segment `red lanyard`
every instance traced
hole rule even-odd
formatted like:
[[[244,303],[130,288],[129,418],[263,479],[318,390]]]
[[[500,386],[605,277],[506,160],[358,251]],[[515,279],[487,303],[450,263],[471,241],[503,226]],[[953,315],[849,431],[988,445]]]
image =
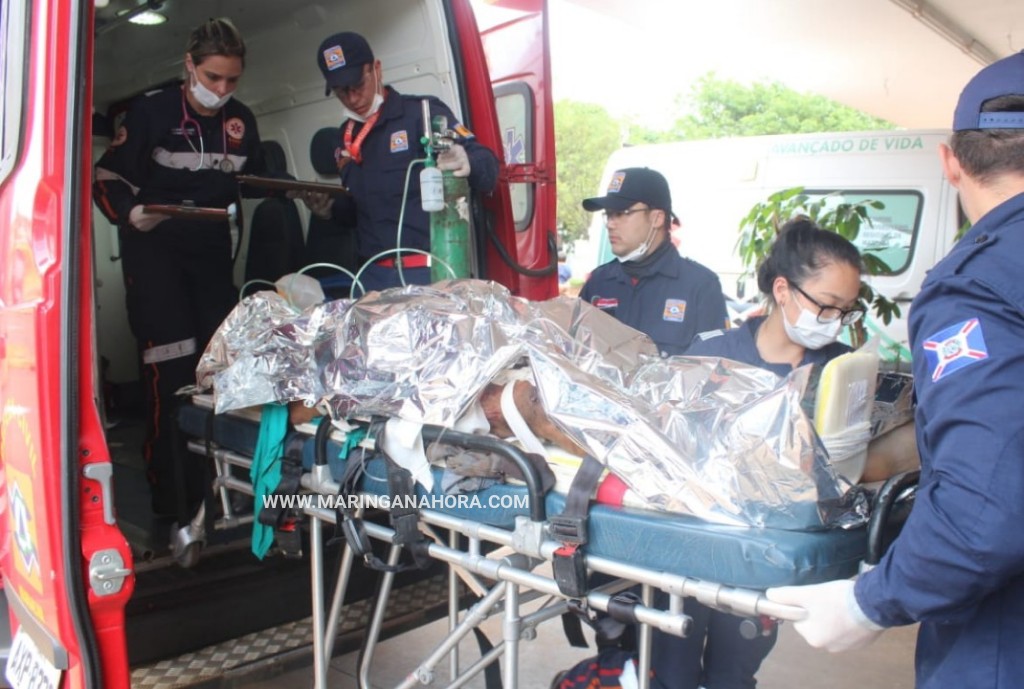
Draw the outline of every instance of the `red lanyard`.
[[[353,135],[355,120],[349,119],[343,138],[344,148],[343,155],[349,158],[357,164],[361,164],[362,160],[361,151],[361,146],[378,119],[382,109],[378,109],[370,118],[366,120],[363,127],[353,141]]]

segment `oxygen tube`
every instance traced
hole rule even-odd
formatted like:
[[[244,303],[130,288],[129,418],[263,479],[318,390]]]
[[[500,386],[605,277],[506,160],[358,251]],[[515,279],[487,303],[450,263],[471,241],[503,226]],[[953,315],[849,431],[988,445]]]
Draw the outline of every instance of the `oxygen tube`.
[[[430,212],[430,230],[431,254],[439,260],[431,261],[431,282],[453,278],[467,278],[471,276],[472,262],[468,207],[469,187],[466,178],[457,177],[450,171],[441,172],[436,166],[435,154],[447,150],[454,143],[455,133],[449,130],[447,119],[444,115],[431,118],[428,99],[424,99],[422,103],[424,130],[421,141],[426,151],[425,167],[420,174],[420,187],[423,210]]]

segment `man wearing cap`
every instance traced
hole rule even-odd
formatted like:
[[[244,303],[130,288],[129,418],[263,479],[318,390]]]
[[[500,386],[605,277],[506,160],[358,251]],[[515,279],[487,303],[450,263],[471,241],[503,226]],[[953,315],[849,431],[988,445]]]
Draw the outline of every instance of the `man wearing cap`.
[[[582,289],[580,297],[626,324],[650,336],[664,356],[681,354],[698,333],[728,326],[725,303],[719,279],[712,271],[697,262],[681,257],[669,239],[669,229],[672,218],[670,187],[662,174],[648,168],[626,168],[613,173],[606,196],[585,199],[582,204],[586,211],[604,211],[610,244],[616,259],[596,268]]]
[[[769,599],[806,608],[807,618],[794,626],[812,645],[838,651],[864,646],[888,627],[920,622],[916,658],[917,689],[954,687],[995,689],[1021,686],[1024,669],[1024,419],[1019,407],[1024,390],[1024,83],[1024,51],[983,68],[964,88],[955,111],[951,140],[939,150],[946,177],[959,190],[962,208],[974,226],[929,273],[909,312],[916,398],[916,430],[922,465],[920,484],[911,515],[898,538],[877,566],[856,579],[768,590]]]
[[[343,118],[335,156],[342,182],[352,195],[332,197],[314,192],[300,196],[314,214],[356,227],[360,264],[374,258],[360,278],[366,290],[430,282],[430,271],[425,254],[407,253],[398,258],[394,253],[375,259],[380,252],[398,248],[399,221],[402,217],[401,247],[428,251],[430,247],[429,215],[422,208],[417,174],[413,174],[403,201],[407,171],[412,160],[426,157],[420,138],[424,130],[421,101],[429,100],[431,117],[445,115],[450,128],[460,135],[457,143],[437,157],[438,168],[466,178],[473,191],[491,192],[497,183],[498,164],[494,153],[479,143],[442,102],[435,97],[402,95],[382,83],[382,67],[364,37],[352,31],[329,35],[317,49],[316,61],[326,81],[326,96],[333,92],[342,105]],[[402,270],[397,270],[400,259]]]

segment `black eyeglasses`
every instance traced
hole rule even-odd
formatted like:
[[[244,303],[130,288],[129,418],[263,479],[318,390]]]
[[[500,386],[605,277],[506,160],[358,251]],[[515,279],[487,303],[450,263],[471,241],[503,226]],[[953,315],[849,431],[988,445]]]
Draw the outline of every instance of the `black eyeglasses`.
[[[844,310],[834,306],[823,305],[804,291],[800,286],[793,282],[788,283],[815,306],[819,309],[817,319],[819,323],[827,323],[839,320],[842,325],[850,325],[858,321],[864,314],[864,309],[857,307],[848,310]]]
[[[606,222],[612,220],[618,220],[624,218],[628,218],[631,214],[653,210],[648,207],[643,207],[641,208],[632,208],[620,211],[606,210],[603,214]]]
[[[350,96],[361,91],[366,84],[366,80],[369,75],[365,67],[364,68],[359,81],[353,85],[347,86],[340,86],[332,88],[336,94]]]

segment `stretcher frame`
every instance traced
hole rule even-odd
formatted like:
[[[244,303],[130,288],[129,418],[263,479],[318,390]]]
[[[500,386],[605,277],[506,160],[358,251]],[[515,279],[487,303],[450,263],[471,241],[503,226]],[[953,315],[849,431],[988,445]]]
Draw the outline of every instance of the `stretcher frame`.
[[[519,449],[502,442],[523,470],[530,493],[530,516],[516,516],[514,529],[504,528],[431,509],[419,509],[420,530],[433,539],[426,549],[431,559],[448,564],[448,605],[449,633],[397,686],[402,689],[433,683],[435,670],[447,655],[451,689],[461,687],[501,657],[503,687],[518,688],[520,642],[534,637],[536,626],[569,611],[573,599],[561,592],[553,576],[536,571],[546,563],[550,566],[561,543],[549,536],[540,479]],[[590,609],[605,612],[615,593],[640,583],[642,601],[632,610],[638,627],[638,685],[649,689],[652,629],[684,637],[691,620],[683,612],[683,598],[690,597],[712,608],[744,617],[797,621],[806,616],[802,608],[770,602],[761,591],[727,585],[643,567],[594,554],[586,554],[587,570],[611,576],[614,581],[587,592],[584,601]],[[308,506],[301,511],[309,519],[314,688],[327,689],[327,671],[355,557],[352,546],[345,544],[333,592],[325,589],[323,526],[338,524],[336,511]],[[213,487],[220,498],[223,516],[216,521],[219,529],[252,520],[233,513],[230,492],[254,495],[252,484],[232,474],[232,466],[249,471],[253,459],[238,452],[216,446],[209,438],[188,441],[188,450],[213,460],[216,474]],[[481,623],[499,612],[503,616],[502,637],[491,650],[467,668],[460,668],[457,645]],[[370,671],[395,573],[383,571],[380,590],[367,630],[367,640],[357,676],[360,687],[370,687]],[[340,484],[332,478],[328,464],[319,457],[312,470],[301,475],[302,492],[336,497]],[[363,523],[368,537],[387,544],[387,563],[397,563],[403,546],[395,545],[396,533],[392,528],[367,521]],[[460,580],[483,595],[460,618]],[[460,434],[430,426],[424,428],[424,444],[442,437],[450,445]],[[539,610],[523,615],[520,606],[543,595],[549,598]],[[656,589],[668,593],[668,604],[660,607],[653,604]],[[210,398],[198,395],[192,403],[212,411]],[[258,413],[245,411],[232,413],[253,422],[259,419]],[[312,435],[316,427],[306,423],[295,430]],[[448,530],[448,541],[443,543],[435,529]],[[344,440],[344,432],[331,429],[334,440]],[[884,493],[891,502],[900,491],[891,490]],[[328,593],[332,596],[330,607],[325,606]],[[487,545],[498,549],[487,553]],[[495,582],[486,585],[481,578]]]

